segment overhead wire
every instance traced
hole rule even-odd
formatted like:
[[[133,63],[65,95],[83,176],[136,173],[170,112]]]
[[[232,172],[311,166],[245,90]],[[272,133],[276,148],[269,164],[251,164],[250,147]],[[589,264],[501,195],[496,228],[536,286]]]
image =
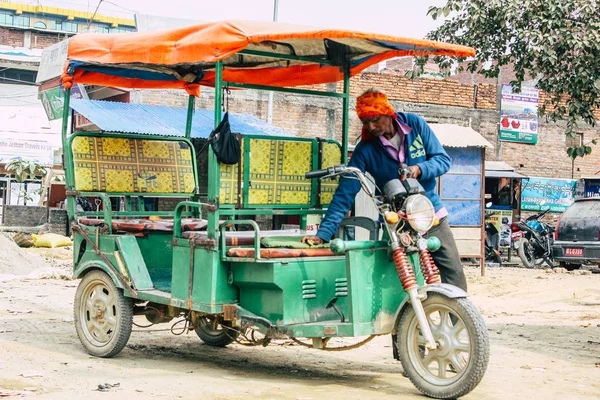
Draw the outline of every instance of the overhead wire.
[[[89,31],[89,29],[95,17],[100,6],[104,0],[99,0],[98,5],[97,5],[95,10],[93,14],[88,23],[87,29],[88,28]]]

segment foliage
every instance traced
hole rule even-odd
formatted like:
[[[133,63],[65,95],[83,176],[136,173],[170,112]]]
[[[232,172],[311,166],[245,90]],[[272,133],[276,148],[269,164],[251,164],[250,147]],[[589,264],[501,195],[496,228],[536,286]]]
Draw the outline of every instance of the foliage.
[[[23,160],[13,160],[6,164],[5,169],[15,175],[15,180],[20,183],[24,181],[33,177],[40,176],[44,177],[47,173],[47,169],[36,162]]]
[[[550,95],[550,104],[543,104],[539,110],[541,115],[546,115],[547,119],[554,122],[566,119],[566,134],[574,137],[581,120],[595,127],[593,111],[600,108],[600,3],[596,0],[448,0],[444,7],[430,7],[428,13],[433,19],[446,18],[441,26],[428,34],[428,39],[452,42],[473,47],[478,51],[474,59],[466,60],[467,70],[480,73],[487,77],[497,77],[501,66],[513,64],[517,79],[511,82],[514,90],[519,91],[524,80],[531,77],[537,79],[537,87]],[[588,144],[568,149],[568,155],[574,158],[590,154],[592,150]],[[435,61],[443,68],[448,68],[456,61],[462,64],[465,59],[454,60],[447,57],[436,57]],[[417,63],[422,67],[427,59],[420,58]]]
[[[45,176],[47,173],[47,169],[39,164],[32,161],[20,160],[13,160],[6,164],[5,169],[15,175],[15,180],[20,183],[37,176]],[[19,204],[21,197],[25,202],[32,201],[33,199],[24,186],[23,186],[19,193],[18,192],[17,204]],[[40,188],[31,193],[33,194],[41,195],[43,190]]]

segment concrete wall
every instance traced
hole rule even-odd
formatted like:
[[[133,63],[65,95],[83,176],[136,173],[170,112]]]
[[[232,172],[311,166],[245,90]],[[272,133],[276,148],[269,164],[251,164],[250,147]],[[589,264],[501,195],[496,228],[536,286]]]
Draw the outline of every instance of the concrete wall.
[[[33,227],[42,225],[46,223],[46,207],[8,205],[5,207],[4,222],[4,227]],[[67,225],[68,219],[66,210],[62,209],[51,208],[48,229],[51,232],[66,235],[67,231]]]

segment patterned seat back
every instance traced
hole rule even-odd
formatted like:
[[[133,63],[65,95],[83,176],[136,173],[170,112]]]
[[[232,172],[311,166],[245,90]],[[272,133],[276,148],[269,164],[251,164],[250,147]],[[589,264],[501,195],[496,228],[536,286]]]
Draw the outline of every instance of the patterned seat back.
[[[324,168],[341,163],[341,147],[337,142],[312,139],[286,138],[281,137],[275,138],[255,137],[248,135],[242,141],[242,156],[241,165],[221,165],[220,192],[221,204],[236,204],[239,198],[242,205],[249,208],[258,207],[280,208],[295,207],[314,207],[319,194],[321,205],[329,204],[338,185],[338,180],[313,181],[304,177],[305,173],[314,169]],[[321,190],[317,193],[319,184]]]
[[[77,135],[73,139],[71,147],[73,156],[75,183],[75,190],[85,192],[136,193],[184,194],[193,194],[197,186],[194,171],[194,163],[195,155],[193,147],[186,140],[169,140],[108,136]]]

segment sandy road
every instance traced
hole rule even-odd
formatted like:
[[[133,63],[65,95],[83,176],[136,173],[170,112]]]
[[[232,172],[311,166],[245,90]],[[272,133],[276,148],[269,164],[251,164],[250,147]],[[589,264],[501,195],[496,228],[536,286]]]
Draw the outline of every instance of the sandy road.
[[[382,337],[357,350],[335,353],[306,349],[283,342],[264,348],[252,348],[236,345],[220,350],[206,346],[193,334],[176,336],[166,332],[135,331],[124,351],[112,360],[89,357],[80,345],[73,326],[72,304],[77,282],[50,279],[38,280],[0,276],[0,392],[42,399],[86,398],[165,399],[344,399],[398,399],[423,398],[407,379],[402,377],[400,364],[392,359],[389,337]],[[483,381],[466,399],[596,399],[600,396],[600,275],[547,274],[542,271],[511,268],[489,269],[486,278],[479,277],[476,268],[468,268],[471,299],[480,308],[487,322],[492,345],[490,365]],[[101,383],[120,384],[106,392],[96,391]],[[157,324],[158,329],[170,326]]]

